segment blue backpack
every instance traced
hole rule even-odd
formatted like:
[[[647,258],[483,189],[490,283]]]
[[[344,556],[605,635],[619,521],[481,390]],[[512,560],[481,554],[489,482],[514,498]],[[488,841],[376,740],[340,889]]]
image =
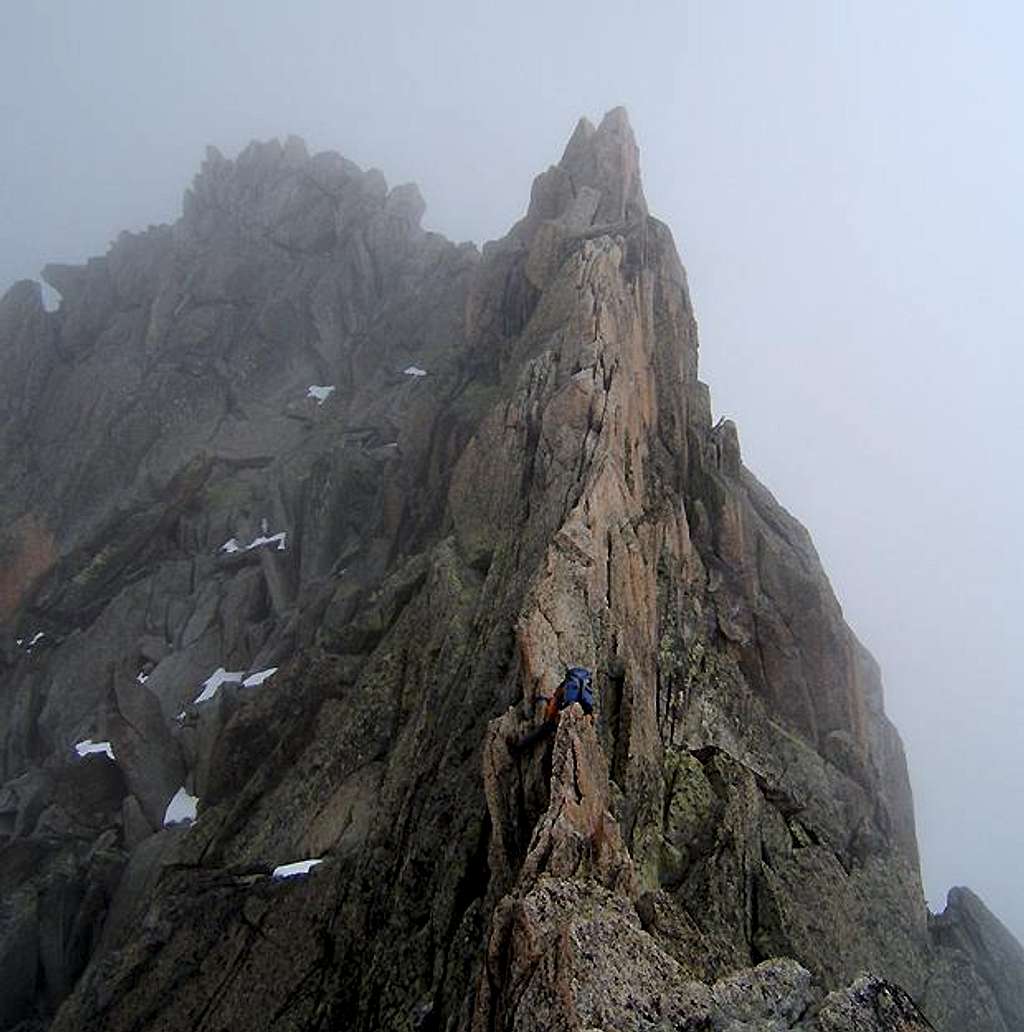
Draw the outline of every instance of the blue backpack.
[[[575,703],[579,703],[586,715],[593,713],[594,700],[591,671],[581,667],[568,667],[562,685],[562,693],[559,709],[564,709]]]

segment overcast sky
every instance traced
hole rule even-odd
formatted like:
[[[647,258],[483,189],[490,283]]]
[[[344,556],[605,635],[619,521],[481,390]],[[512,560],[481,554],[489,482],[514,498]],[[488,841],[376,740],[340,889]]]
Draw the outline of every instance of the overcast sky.
[[[970,884],[1024,940],[1024,901],[1017,866],[1023,856],[1024,712],[1018,682],[1022,606],[1022,277],[1024,138],[1022,131],[1024,7],[1016,3],[877,2],[508,3],[197,0],[23,0],[4,6],[0,58],[0,290],[52,260],[78,260],[104,251],[117,232],[173,219],[208,142],[232,156],[251,139],[296,133],[399,181],[416,180],[428,204],[426,224],[456,240],[500,237],[525,208],[532,176],[557,160],[577,118],[625,103],[638,138],[648,203],[671,226],[687,268],[701,329],[702,377],[711,384],[715,411],[738,422],[746,462],[810,530],[851,624],[883,665],[889,711],[908,745],[928,901],[938,911],[951,884]]]

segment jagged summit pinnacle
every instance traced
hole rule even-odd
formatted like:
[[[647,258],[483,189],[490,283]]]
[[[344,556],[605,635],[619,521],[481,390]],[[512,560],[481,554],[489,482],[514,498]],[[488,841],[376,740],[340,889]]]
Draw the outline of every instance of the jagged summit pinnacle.
[[[586,117],[580,119],[567,144],[559,163],[535,177],[528,214],[512,231],[511,236],[521,241],[529,241],[542,221],[560,222],[571,232],[580,232],[594,226],[628,223],[647,216],[648,210],[640,175],[639,152],[625,108],[617,107],[607,113],[596,129]]]
[[[642,187],[639,163],[639,152],[626,110],[620,106],[608,111],[596,129],[587,118],[581,118],[563,153],[559,166],[570,175],[577,187],[587,186],[601,190],[602,196],[597,222],[612,222],[628,220],[647,215],[648,210]]]

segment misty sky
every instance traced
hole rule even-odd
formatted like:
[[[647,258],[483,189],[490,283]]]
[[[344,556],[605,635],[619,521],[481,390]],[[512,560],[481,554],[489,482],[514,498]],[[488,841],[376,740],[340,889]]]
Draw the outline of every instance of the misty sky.
[[[416,180],[429,206],[424,223],[456,240],[500,237],[526,207],[532,176],[557,160],[577,118],[626,104],[638,138],[648,204],[672,229],[687,268],[701,330],[701,377],[710,383],[716,413],[736,419],[747,463],[811,532],[851,624],[883,665],[888,709],[908,745],[928,901],[938,911],[951,884],[970,884],[1024,940],[1024,897],[1016,868],[1024,852],[1020,791],[1024,776],[1024,713],[1018,681],[1022,583],[1024,338],[1021,332],[1024,154],[1022,131],[1024,8],[1015,3],[729,3],[449,3],[145,0],[5,4],[0,57],[0,290],[52,260],[80,260],[103,251],[119,231],[171,220],[209,142],[231,157],[251,139],[298,133],[315,149],[333,149],[397,182]]]

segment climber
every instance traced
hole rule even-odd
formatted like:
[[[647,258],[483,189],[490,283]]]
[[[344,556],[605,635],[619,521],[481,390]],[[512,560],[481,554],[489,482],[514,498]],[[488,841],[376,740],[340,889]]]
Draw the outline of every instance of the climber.
[[[578,703],[586,715],[592,714],[594,702],[591,672],[585,668],[573,666],[566,669],[565,676],[552,696],[538,696],[535,701],[545,703],[543,722],[540,726],[519,739],[509,738],[508,745],[511,752],[523,751],[542,739],[554,733],[557,728],[561,712],[570,706]]]

